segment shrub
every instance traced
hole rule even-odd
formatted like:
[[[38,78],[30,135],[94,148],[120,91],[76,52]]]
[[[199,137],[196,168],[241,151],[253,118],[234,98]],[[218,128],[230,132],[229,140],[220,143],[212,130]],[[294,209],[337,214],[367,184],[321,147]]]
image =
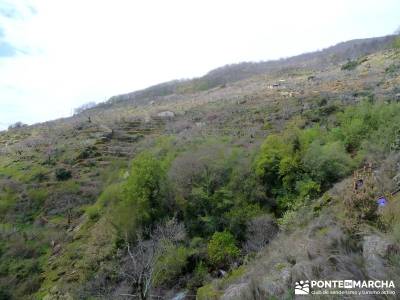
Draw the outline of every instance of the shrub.
[[[0,300],[11,300],[12,298],[11,294],[9,292],[9,288],[4,287],[0,287]]]
[[[236,241],[234,237],[231,233],[227,231],[221,232],[215,232],[212,237],[208,244],[207,251],[210,262],[216,267],[227,267],[239,256],[240,252],[239,248],[236,245]]]
[[[329,143],[324,145],[319,141],[315,141],[310,146],[306,153],[304,154],[303,161],[304,167],[309,175],[315,182],[325,186],[325,187],[348,174],[352,167],[352,162],[351,158],[345,149],[342,143],[338,141]],[[314,186],[314,191],[317,189]]]
[[[64,168],[59,168],[55,170],[56,179],[60,181],[64,181],[69,179],[73,176],[72,175],[71,171]]]
[[[400,48],[400,37],[398,37],[394,39],[393,44],[393,48],[397,50],[399,50]]]
[[[95,221],[99,219],[100,215],[100,208],[97,204],[90,206],[86,208],[86,213],[88,216],[90,220]]]
[[[155,271],[155,275],[154,279],[155,285],[159,285],[169,283],[174,283],[177,277],[181,274],[187,263],[190,252],[188,249],[182,246],[177,247],[175,246],[170,246],[166,251],[166,252],[163,256],[159,258],[156,264]]]
[[[246,233],[246,239],[245,248],[247,252],[255,252],[259,251],[269,243],[272,238],[276,235],[278,231],[278,227],[276,222],[270,215],[266,214],[261,216],[260,216],[248,221]]]
[[[285,211],[281,218],[278,219],[278,223],[280,227],[284,230],[286,230],[290,228],[295,222],[297,217],[298,217],[298,212],[293,210],[289,210]]]
[[[358,66],[367,60],[367,58],[360,58],[356,60],[348,60],[343,66],[342,64],[341,70],[353,70]]]
[[[111,204],[115,204],[121,201],[123,194],[122,196],[123,185],[120,183],[115,183],[107,186],[101,194],[98,199],[99,206],[106,207]]]
[[[195,289],[200,287],[206,282],[208,275],[209,277],[207,268],[205,265],[201,260],[196,266],[191,278],[188,283],[187,286],[189,289]]]
[[[262,145],[258,156],[255,163],[255,172],[262,180],[267,186],[266,187],[269,191],[271,193],[272,188],[278,186],[280,182],[280,177],[279,170],[280,162],[284,156],[288,156],[291,152],[290,145],[283,140],[281,136],[277,135],[269,135]]]
[[[33,294],[37,291],[38,291],[41,286],[42,279],[40,275],[38,274],[33,274],[23,282],[19,288],[19,289],[23,295],[29,295]]]
[[[263,212],[259,204],[250,204],[242,203],[236,207],[235,207],[223,215],[224,219],[226,219],[227,227],[230,231],[230,232],[234,232],[236,238],[241,241],[245,240],[246,229],[248,221],[257,216],[261,215]]]
[[[0,191],[0,200],[1,198],[0,205],[0,216],[5,215],[9,209],[11,209],[15,204],[17,200],[17,198],[16,194],[15,194],[10,191],[6,191],[4,192]]]
[[[296,184],[296,190],[300,198],[305,202],[306,202],[311,199],[315,198],[319,195],[320,191],[320,184],[310,179],[303,179],[305,180],[298,181]]]
[[[35,208],[41,207],[48,195],[48,191],[45,189],[36,189],[34,190],[30,190],[28,193],[29,196],[34,203],[33,204]]]
[[[208,284],[202,287],[197,290],[196,299],[199,300],[217,300],[221,298],[222,294],[222,293],[215,288],[212,284]]]
[[[400,198],[398,197],[394,197],[396,198],[392,198],[382,210],[381,215],[380,213],[380,218],[384,226],[386,227],[387,231],[391,232],[394,238],[397,242],[400,242]]]
[[[349,187],[344,197],[345,213],[345,223],[347,228],[352,231],[355,231],[362,222],[369,221],[376,221],[377,217],[377,209],[378,207],[376,202],[377,192],[377,188],[376,183],[372,175],[365,175],[363,178],[363,185],[356,190],[353,190],[353,187]]]
[[[78,154],[78,155],[76,159],[78,160],[82,160],[90,158],[97,157],[101,155],[98,151],[97,147],[93,146],[89,146],[85,148]]]
[[[37,172],[39,173],[35,173],[32,177],[32,180],[35,181],[42,182],[48,179],[47,175],[43,172]]]
[[[398,64],[391,64],[390,66],[385,69],[385,73],[389,75],[396,75],[400,70],[400,65]]]

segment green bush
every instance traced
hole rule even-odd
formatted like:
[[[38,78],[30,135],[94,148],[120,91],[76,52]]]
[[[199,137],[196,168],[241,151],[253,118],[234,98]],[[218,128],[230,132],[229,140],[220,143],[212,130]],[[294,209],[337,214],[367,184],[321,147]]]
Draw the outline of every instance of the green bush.
[[[321,190],[320,185],[320,184],[310,179],[304,179],[302,180],[297,182],[296,185],[296,190],[300,198],[305,202],[311,199],[317,198]]]
[[[257,216],[262,215],[263,211],[259,204],[253,203],[255,204],[249,203],[240,203],[239,205],[233,208],[224,214],[223,213],[223,218],[226,219],[226,226],[230,232],[233,232],[236,238],[241,241],[245,240],[245,235],[248,221]]]
[[[9,288],[5,287],[0,287],[0,300],[11,300],[12,298],[11,294],[9,292]]]
[[[64,168],[58,168],[57,170],[56,168],[55,175],[57,180],[62,181],[70,179],[72,176],[72,175],[71,171]]]
[[[192,237],[196,236],[208,238],[216,231],[221,231],[227,228],[231,229],[237,236],[241,235],[242,229],[246,222],[243,212],[239,210],[261,200],[264,196],[259,191],[263,189],[258,183],[251,169],[251,160],[246,157],[242,150],[220,141],[207,141],[207,147],[202,146],[192,151],[188,151],[178,156],[167,173],[173,189],[176,203],[181,210],[188,233]]]
[[[269,135],[266,139],[262,145],[258,156],[256,159],[255,167],[255,171],[258,177],[260,177],[267,186],[266,187],[269,193],[273,192],[272,189],[278,187],[280,184],[280,171],[279,169],[281,160],[286,156],[289,156],[291,152],[290,145],[283,140],[282,136],[276,135]]]
[[[107,186],[103,192],[101,194],[98,199],[98,203],[103,207],[107,207],[111,204],[115,204],[121,201],[123,194],[122,196],[123,185],[120,183],[115,183]]]
[[[78,155],[76,159],[78,160],[82,160],[90,158],[97,157],[101,155],[98,151],[97,147],[93,146],[88,146],[82,150]]]
[[[396,75],[400,70],[400,65],[398,64],[391,64],[390,66],[385,69],[385,73],[389,75]]]
[[[208,284],[198,289],[196,295],[196,299],[199,300],[217,300],[221,298],[222,294],[222,293],[215,288],[212,284]]]
[[[121,199],[116,206],[113,213],[112,221],[122,235],[127,233],[133,239],[137,228],[150,226],[156,222],[161,218],[166,216],[167,212],[166,177],[166,173],[163,159],[151,153],[145,152],[140,154],[132,161],[132,165],[130,173],[123,188]]]
[[[86,208],[86,214],[88,215],[89,219],[93,221],[97,221],[100,217],[100,211],[101,211],[99,206],[95,204],[95,205],[90,206]]]
[[[210,262],[216,267],[227,267],[239,256],[240,252],[239,248],[236,245],[236,241],[234,237],[231,233],[227,231],[221,232],[215,232],[212,237],[208,244],[207,251]]]
[[[194,290],[197,288],[201,287],[206,282],[208,275],[208,271],[206,266],[201,260],[196,266],[191,278],[188,283],[187,286],[189,289]]]
[[[17,196],[12,192],[8,190],[3,192],[0,191],[0,200],[1,198],[0,205],[0,216],[5,215],[9,209],[10,209],[15,205],[17,198]]]
[[[378,217],[378,206],[376,202],[376,198],[378,195],[378,190],[377,183],[374,177],[371,175],[363,178],[363,186],[356,191],[353,191],[353,187],[349,186],[346,192],[344,197],[345,213],[345,223],[347,228],[352,231],[357,231],[359,226],[362,222],[369,221],[376,221]]]
[[[393,48],[397,50],[399,50],[400,48],[400,37],[396,37],[393,42]]]
[[[338,115],[338,119],[340,123],[340,126],[336,132],[339,136],[336,138],[342,138],[346,147],[346,149],[350,152],[354,151],[359,148],[362,140],[366,138],[369,132],[374,128],[376,128],[376,121],[372,114],[371,105],[365,103],[361,105],[362,106],[346,109],[343,113]]]
[[[156,264],[154,282],[156,286],[169,283],[174,283],[178,277],[182,272],[186,265],[190,252],[186,247],[180,246],[178,247],[174,246],[170,246],[162,257],[159,258]]]
[[[308,128],[304,128],[304,122],[300,119],[292,120],[282,133],[269,135],[262,145],[254,163],[254,171],[264,188],[266,195],[277,200],[277,214],[282,216],[286,209],[294,209],[309,199],[315,199],[335,182],[349,174],[363,158],[364,153],[386,153],[392,149],[399,129],[398,125],[400,120],[400,104],[394,103],[389,105],[375,104],[368,101],[364,101],[358,105],[353,106],[336,113],[335,117],[322,128],[318,125]]]
[[[341,178],[342,178],[350,172],[352,165],[352,161],[350,156],[346,151],[343,144],[338,141],[329,143],[324,145],[319,141],[315,141],[310,146],[306,153],[304,154],[303,161],[304,167],[306,171],[314,181],[322,185],[327,186],[331,183],[336,181]]]
[[[38,210],[42,208],[44,203],[48,196],[48,192],[47,189],[42,189],[38,188],[40,189],[35,189],[29,190],[28,195],[31,200],[32,209],[34,210]]]
[[[342,64],[341,70],[353,70],[358,66],[367,60],[366,58],[360,58],[356,60],[348,60],[343,66]]]

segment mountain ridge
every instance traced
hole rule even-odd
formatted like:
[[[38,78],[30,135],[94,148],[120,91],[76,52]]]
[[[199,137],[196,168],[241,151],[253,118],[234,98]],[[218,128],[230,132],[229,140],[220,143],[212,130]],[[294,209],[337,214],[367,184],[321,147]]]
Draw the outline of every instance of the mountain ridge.
[[[154,85],[144,89],[113,96],[103,104],[116,103],[122,101],[129,101],[137,103],[142,103],[145,98],[149,98],[149,101],[156,100],[158,97],[165,96],[185,91],[185,86],[187,91],[199,91],[208,89],[242,80],[252,76],[277,71],[284,68],[297,67],[324,68],[331,64],[337,64],[387,48],[398,35],[388,35],[387,36],[359,39],[355,39],[339,43],[324,49],[301,54],[286,58],[257,62],[244,62],[225,65],[209,71],[203,76],[190,79],[177,80],[177,79]],[[194,82],[196,87],[192,89],[186,87]]]

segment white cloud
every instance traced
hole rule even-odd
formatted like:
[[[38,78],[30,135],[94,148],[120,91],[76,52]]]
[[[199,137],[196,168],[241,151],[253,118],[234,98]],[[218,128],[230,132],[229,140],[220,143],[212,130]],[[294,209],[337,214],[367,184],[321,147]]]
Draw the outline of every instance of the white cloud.
[[[101,101],[113,95],[130,91],[175,78],[199,76],[211,69],[229,63],[272,59],[319,49],[344,40],[388,34],[397,28],[400,14],[400,3],[396,0],[368,1],[355,0],[319,1],[315,0],[291,1],[221,0],[217,1],[161,0],[136,1],[68,0],[53,1],[47,0],[22,0],[9,2],[20,13],[18,18],[0,18],[0,27],[5,33],[7,42],[22,50],[16,57],[0,58],[0,123],[8,123],[20,120],[30,123],[68,115],[73,107],[88,101]]]

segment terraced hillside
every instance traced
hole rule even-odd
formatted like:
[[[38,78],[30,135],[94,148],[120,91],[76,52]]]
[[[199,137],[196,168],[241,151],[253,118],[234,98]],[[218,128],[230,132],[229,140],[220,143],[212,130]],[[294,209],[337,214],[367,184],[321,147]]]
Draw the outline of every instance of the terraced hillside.
[[[0,299],[146,299],[157,296],[163,299],[276,299],[291,298],[295,281],[314,278],[353,279],[385,278],[399,281],[400,203],[397,194],[390,194],[398,189],[400,136],[400,53],[390,45],[395,37],[351,42],[315,54],[301,56],[279,62],[263,63],[246,68],[247,64],[227,67],[191,81],[169,83],[125,96],[119,96],[70,118],[0,132]],[[351,172],[371,162],[375,174],[360,197],[352,188]],[[375,199],[383,195],[388,198],[389,205],[378,209]]]

